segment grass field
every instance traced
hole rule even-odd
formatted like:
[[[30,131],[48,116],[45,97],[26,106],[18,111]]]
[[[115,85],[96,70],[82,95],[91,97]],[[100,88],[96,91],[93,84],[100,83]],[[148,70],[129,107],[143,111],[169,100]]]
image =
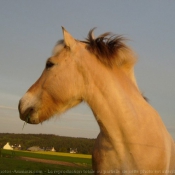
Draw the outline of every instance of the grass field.
[[[49,174],[84,174],[84,175],[88,174],[92,174],[91,165],[91,157],[90,155],[76,154],[63,153],[51,152],[35,152],[19,151],[1,150],[0,157],[0,174],[5,174],[3,175],[12,174],[26,174],[24,175],[31,174],[44,174],[42,175]],[[44,163],[21,160],[20,157],[28,157],[40,159],[51,160],[67,162],[73,163],[79,167],[74,167],[59,165],[50,164]]]

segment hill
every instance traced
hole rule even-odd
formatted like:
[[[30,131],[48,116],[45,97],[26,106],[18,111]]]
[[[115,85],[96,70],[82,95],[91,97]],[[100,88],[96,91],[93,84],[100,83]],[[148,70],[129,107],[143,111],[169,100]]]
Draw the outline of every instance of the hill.
[[[56,135],[46,134],[22,134],[4,133],[0,133],[0,148],[4,148],[3,147],[8,141],[10,144],[11,145],[19,145],[20,143],[22,151],[23,150],[27,150],[30,147],[34,146],[38,146],[43,149],[45,150],[46,149],[54,147],[56,151],[61,152],[69,152],[70,150],[70,148],[75,149],[77,149],[78,153],[87,154],[91,154],[92,152],[95,140],[96,139],[77,138],[69,137],[65,137]]]

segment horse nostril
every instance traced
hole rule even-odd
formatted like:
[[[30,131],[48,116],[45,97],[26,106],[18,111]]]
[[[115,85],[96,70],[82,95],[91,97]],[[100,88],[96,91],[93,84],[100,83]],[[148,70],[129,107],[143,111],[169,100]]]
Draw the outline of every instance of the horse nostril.
[[[34,108],[32,107],[30,107],[29,110],[30,113],[34,111]]]
[[[30,116],[34,110],[34,108],[33,107],[29,107],[26,111],[27,112],[25,112],[27,116]]]

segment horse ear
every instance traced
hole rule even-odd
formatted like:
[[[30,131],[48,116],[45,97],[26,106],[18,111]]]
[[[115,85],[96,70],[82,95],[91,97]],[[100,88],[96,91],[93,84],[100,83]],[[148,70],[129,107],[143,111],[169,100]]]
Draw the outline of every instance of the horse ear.
[[[72,48],[75,44],[76,42],[74,38],[68,33],[64,27],[62,27],[63,34],[64,38],[65,45],[70,48]]]

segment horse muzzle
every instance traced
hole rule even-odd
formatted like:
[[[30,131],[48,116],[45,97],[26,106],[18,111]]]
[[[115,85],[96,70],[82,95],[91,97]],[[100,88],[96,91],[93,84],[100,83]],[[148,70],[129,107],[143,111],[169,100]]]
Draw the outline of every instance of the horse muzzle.
[[[28,101],[23,97],[19,102],[18,109],[19,111],[20,119],[26,122],[26,123],[35,124],[39,124],[40,122],[38,115],[38,113],[35,107],[29,104],[31,103]]]

